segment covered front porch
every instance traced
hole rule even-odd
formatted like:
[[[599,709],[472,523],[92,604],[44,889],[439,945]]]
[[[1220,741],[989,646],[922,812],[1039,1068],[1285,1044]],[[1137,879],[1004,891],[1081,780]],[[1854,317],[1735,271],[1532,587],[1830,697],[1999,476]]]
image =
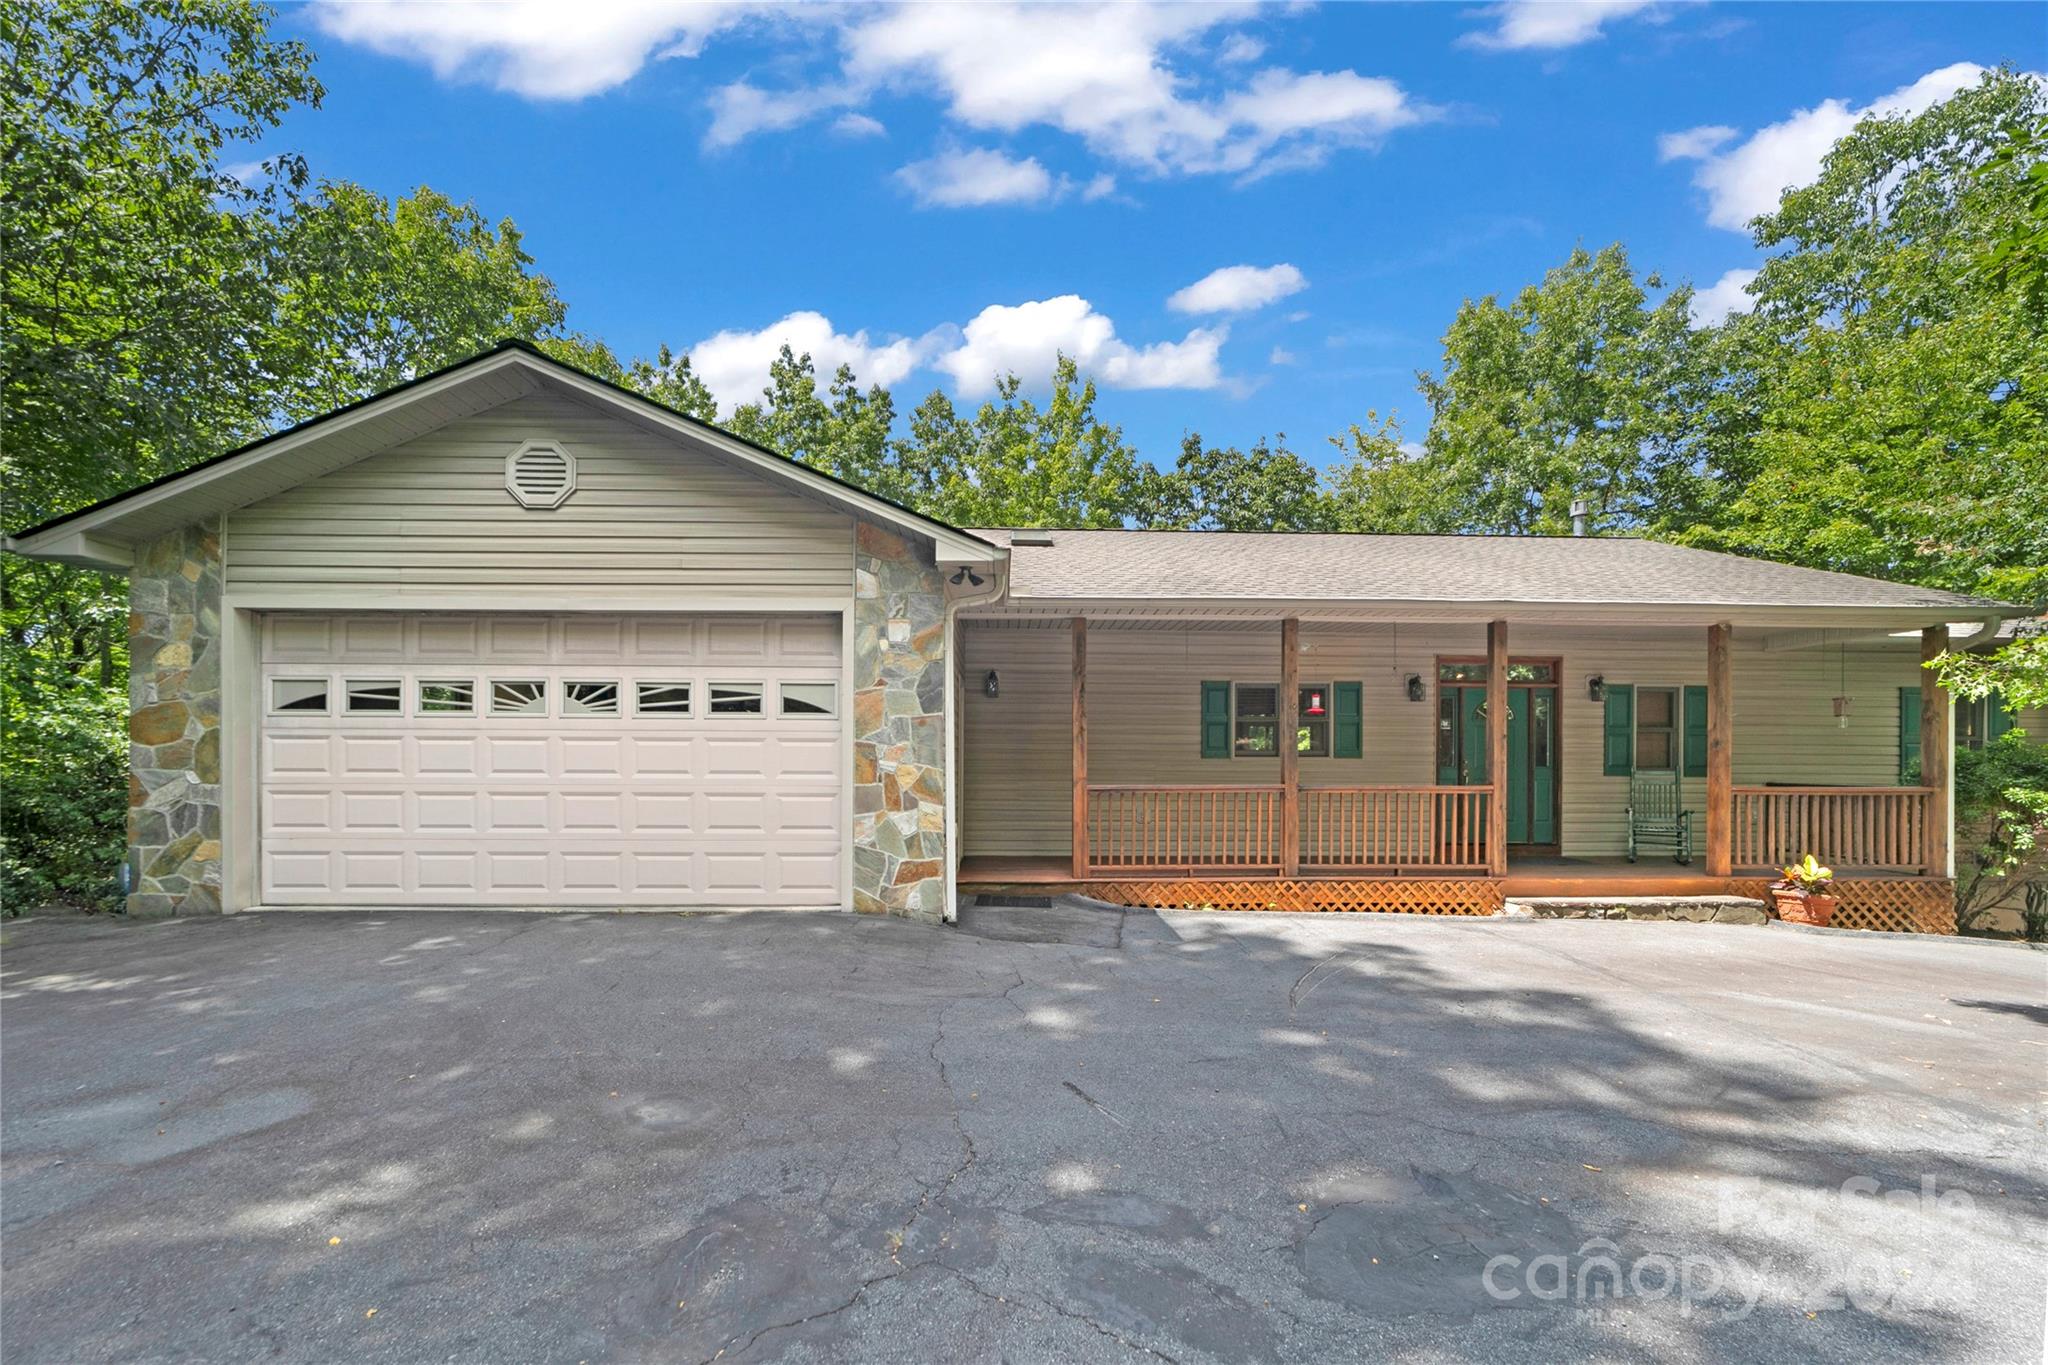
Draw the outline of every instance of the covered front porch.
[[[1131,902],[1483,913],[1514,896],[1758,894],[1775,869],[1811,851],[1836,867],[1853,899],[1885,910],[1874,927],[1927,927],[1949,901],[1948,706],[1919,660],[1944,647],[1945,629],[1930,627],[1919,642],[1864,638],[1854,664],[1861,701],[1848,700],[1848,638],[1801,655],[1759,630],[1738,647],[1733,624],[1591,631],[1552,622],[1419,623],[1241,622],[1173,624],[1072,618],[966,639],[967,772],[971,813],[959,881],[964,892],[1065,888]],[[1011,773],[1042,773],[1048,744],[1064,751],[1064,818],[1052,829],[1049,802],[1021,801],[1012,828],[971,789],[992,776],[976,745],[1032,751]],[[1670,793],[1690,837],[1685,862],[1670,847],[1625,854],[1649,777]],[[1742,730],[1755,746],[1737,779],[1737,659],[1758,684]],[[1065,734],[1050,734],[1052,665],[1059,664]],[[1266,745],[1261,709],[1271,707],[1271,733],[1300,740]],[[1272,651],[1265,669],[1248,660],[1261,637]],[[1027,695],[1004,705],[1004,673]],[[1919,782],[1898,781],[1910,747]],[[1219,781],[1182,780],[1212,766]]]

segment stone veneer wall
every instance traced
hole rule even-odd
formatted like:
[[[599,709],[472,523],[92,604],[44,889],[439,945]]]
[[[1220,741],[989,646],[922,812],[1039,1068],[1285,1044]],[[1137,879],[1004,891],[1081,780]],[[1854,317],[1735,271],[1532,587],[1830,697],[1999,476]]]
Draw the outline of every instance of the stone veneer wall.
[[[929,549],[867,522],[857,524],[854,630],[854,906],[859,912],[893,914],[935,922],[944,916],[946,875],[945,792],[946,788],[944,586]]]
[[[128,827],[132,879],[127,908],[132,915],[216,912],[222,908],[220,745],[222,560],[218,524],[196,526],[140,548],[130,582],[130,804]]]

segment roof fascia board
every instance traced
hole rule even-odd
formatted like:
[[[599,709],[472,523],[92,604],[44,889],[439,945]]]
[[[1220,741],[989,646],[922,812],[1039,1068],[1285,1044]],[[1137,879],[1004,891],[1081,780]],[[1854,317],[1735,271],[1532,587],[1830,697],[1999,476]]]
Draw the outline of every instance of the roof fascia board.
[[[136,547],[128,541],[114,539],[69,526],[61,526],[36,539],[39,543],[35,549],[28,549],[11,537],[5,538],[4,549],[41,560],[97,570],[126,573],[133,568]]]
[[[238,456],[196,469],[157,487],[143,489],[42,531],[9,540],[7,548],[30,557],[51,559],[50,547],[77,533],[98,534],[117,541],[123,539],[118,525],[126,516],[219,487],[278,458],[350,430],[368,420],[382,418],[498,370],[518,366],[528,358],[516,351],[492,352],[405,389],[260,443]]]
[[[972,616],[998,617],[1099,615],[1108,618],[1274,621],[1290,616],[1306,621],[1353,622],[1482,622],[1499,619],[1530,624],[1565,625],[1594,622],[1621,625],[1709,625],[1719,623],[1755,627],[1888,630],[1916,628],[1982,616],[1982,608],[1966,612],[1955,606],[1776,605],[1701,603],[1610,603],[1328,599],[1198,599],[1037,598],[1012,596],[1006,608],[977,610]]]
[[[709,425],[689,420],[552,361],[534,367],[542,377],[636,422],[709,449],[733,463],[791,485],[846,512],[882,522],[933,541],[939,563],[997,564],[1008,560],[1008,549],[902,508],[820,474],[791,459],[760,450]]]

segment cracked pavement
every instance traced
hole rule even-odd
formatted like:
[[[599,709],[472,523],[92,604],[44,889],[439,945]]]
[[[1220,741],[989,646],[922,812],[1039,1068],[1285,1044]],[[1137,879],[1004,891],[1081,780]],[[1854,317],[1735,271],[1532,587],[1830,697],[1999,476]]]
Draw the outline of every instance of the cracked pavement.
[[[2041,1358],[2048,1237],[2042,1106],[2048,1075],[2048,955],[2007,946],[1707,925],[1121,912],[1062,901],[1051,909],[969,909],[956,929],[832,915],[263,914],[193,921],[33,920],[0,929],[0,1332],[8,1360],[555,1361],[1095,1360]]]

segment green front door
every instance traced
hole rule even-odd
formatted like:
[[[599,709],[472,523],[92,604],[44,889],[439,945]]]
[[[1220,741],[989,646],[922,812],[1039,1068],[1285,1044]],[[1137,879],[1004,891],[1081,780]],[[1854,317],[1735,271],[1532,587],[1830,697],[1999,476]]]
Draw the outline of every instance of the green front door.
[[[1506,798],[1508,842],[1512,845],[1530,843],[1530,795],[1528,783],[1528,748],[1530,729],[1529,689],[1512,687],[1508,689],[1509,714],[1507,728],[1508,778]]]
[[[1508,841],[1511,845],[1555,845],[1558,839],[1556,789],[1556,689],[1551,687],[1513,687],[1509,688],[1507,813]],[[1442,784],[1485,785],[1490,781],[1483,686],[1445,686],[1440,690],[1437,780]]]

